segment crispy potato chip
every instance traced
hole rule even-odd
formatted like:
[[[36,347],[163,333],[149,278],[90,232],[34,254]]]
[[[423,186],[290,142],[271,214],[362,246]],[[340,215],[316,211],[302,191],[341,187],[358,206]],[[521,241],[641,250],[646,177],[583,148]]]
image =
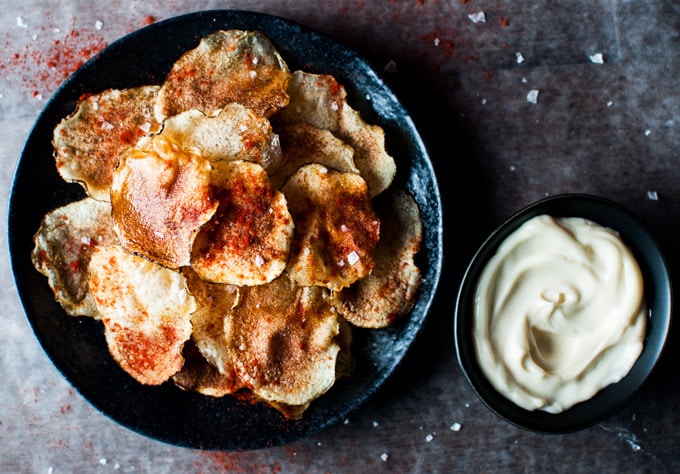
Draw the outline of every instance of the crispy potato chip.
[[[329,303],[328,290],[318,287],[300,287],[285,275],[266,285],[243,288],[240,301],[225,320],[225,333],[230,346],[230,352],[239,376],[257,397],[270,403],[302,408],[327,391],[336,380],[336,359],[340,348],[336,338],[339,332],[338,315]]]
[[[159,130],[160,126],[153,116],[153,105],[160,86],[142,86],[123,90],[110,89],[87,97],[78,102],[76,111],[57,125],[53,133],[53,142],[57,170],[66,181],[80,183],[85,188],[88,195],[98,200],[109,201],[109,192],[113,171],[118,164],[119,153],[135,144],[142,136]]]
[[[155,385],[163,383],[182,368],[183,362],[181,351],[183,344],[191,337],[191,315],[196,309],[195,298],[188,292],[185,279],[179,271],[166,268],[127,252],[119,246],[107,247],[98,246],[92,256],[89,267],[90,274],[89,289],[93,296],[105,328],[105,337],[111,354],[121,367],[142,384]]]
[[[284,124],[307,123],[319,128],[328,130],[354,148],[354,161],[362,176],[366,180],[372,197],[376,196],[389,187],[396,173],[396,165],[393,158],[386,152],[384,131],[381,127],[367,124],[356,111],[346,101],[346,89],[330,75],[318,75],[296,70],[291,76],[287,91],[290,97],[289,105],[272,118],[272,122]]]
[[[281,187],[287,178],[303,165],[315,163],[343,172],[359,173],[359,170],[355,167],[353,159],[354,149],[336,137],[329,131],[320,129],[304,123],[291,125],[279,127],[276,131],[279,135],[283,158],[280,168],[273,173],[269,172],[272,183],[277,189]]]
[[[268,172],[272,172],[279,166],[281,159],[281,149],[278,136],[274,133],[268,120],[257,115],[253,111],[233,102],[227,105],[215,116],[209,116],[195,109],[187,111],[167,119],[164,123],[161,135],[186,147],[198,148],[204,156],[213,162],[223,160],[235,161],[240,160],[254,162],[264,167]]]
[[[285,268],[293,234],[293,221],[288,210],[284,195],[273,188],[263,168],[256,164],[243,161],[225,162],[215,162],[212,177],[212,190],[220,205],[213,219],[204,226],[196,237],[192,251],[191,266],[204,280],[240,286],[264,284],[279,276]]]
[[[358,174],[337,172],[316,164],[304,166],[288,179],[282,189],[286,196],[296,228],[287,270],[293,280],[302,286],[320,285],[333,290],[339,290],[368,275],[374,267],[373,256],[380,232],[380,220],[373,210],[365,181]]]
[[[208,396],[217,397],[233,394],[241,389],[245,388],[240,381],[234,372],[226,375],[222,373],[205,359],[192,340],[189,340],[185,345],[182,352],[185,361],[181,370],[172,376],[172,381],[183,390],[192,391]]]
[[[259,116],[268,117],[289,102],[286,87],[290,75],[287,65],[270,41],[262,32],[254,31],[227,30],[215,32],[203,38],[198,46],[182,55],[173,66],[159,92],[155,106],[155,115],[159,121],[191,109],[197,109],[209,115],[230,103],[235,102],[254,110]]]
[[[57,300],[69,315],[98,317],[94,300],[88,290],[88,267],[91,256],[97,246],[117,244],[118,239],[112,229],[111,210],[110,204],[87,197],[49,212],[43,219],[40,227],[34,237],[34,248],[32,252],[32,261],[36,269],[48,278],[48,282]]]
[[[203,280],[189,267],[183,267],[182,272],[186,279],[189,292],[196,298],[197,310],[193,313],[191,321],[193,327],[192,338],[197,348],[206,360],[222,374],[226,376],[233,375],[233,368],[228,355],[228,348],[224,333],[224,319],[227,313],[238,303],[239,293],[238,287],[207,282]]]
[[[194,150],[186,149],[158,135],[147,140],[139,147],[130,148],[121,155],[121,163],[114,173],[111,191],[112,213],[115,230],[126,250],[142,255],[160,264],[175,268],[189,264],[192,243],[201,226],[213,216],[218,205],[217,200],[213,199],[210,187],[211,166],[208,160]]]
[[[332,295],[334,307],[351,323],[357,326],[368,328],[380,328],[389,326],[412,309],[417,291],[421,282],[420,272],[414,261],[414,256],[419,250],[422,237],[422,226],[418,207],[412,197],[403,191],[389,191],[379,197],[375,207],[382,222],[381,237],[375,252],[376,266],[368,277]]]

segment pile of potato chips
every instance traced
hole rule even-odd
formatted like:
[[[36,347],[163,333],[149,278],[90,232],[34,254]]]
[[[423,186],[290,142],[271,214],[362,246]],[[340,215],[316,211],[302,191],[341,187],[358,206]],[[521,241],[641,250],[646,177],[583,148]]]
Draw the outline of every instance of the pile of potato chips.
[[[397,168],[386,150],[383,129],[366,123],[347,102],[345,88],[332,77],[291,70],[266,36],[258,31],[215,31],[176,61],[163,84],[104,91],[82,98],[73,114],[63,119],[54,130],[53,140],[57,170],[66,181],[82,184],[88,196],[47,213],[34,239],[33,264],[47,278],[56,298],[70,316],[90,316],[103,322],[108,349],[121,368],[142,384],[156,385],[171,380],[179,387],[216,397],[247,391],[293,420],[300,417],[310,403],[329,389],[339,377],[350,375],[355,364],[351,354],[352,327],[379,328],[388,326],[411,311],[420,282],[420,272],[413,260],[421,241],[421,222],[417,205],[405,191],[390,188]]]

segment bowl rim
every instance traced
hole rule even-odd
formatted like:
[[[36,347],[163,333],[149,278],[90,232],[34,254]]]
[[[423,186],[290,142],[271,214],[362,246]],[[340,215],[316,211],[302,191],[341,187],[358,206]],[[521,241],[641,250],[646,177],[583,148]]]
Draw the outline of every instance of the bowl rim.
[[[547,197],[529,204],[513,214],[494,229],[478,248],[464,272],[456,300],[454,319],[454,338],[458,363],[465,377],[480,400],[494,413],[511,424],[529,431],[550,434],[569,433],[589,427],[611,416],[630,400],[652,372],[663,350],[670,329],[673,296],[670,270],[660,246],[646,224],[633,212],[617,202],[597,195],[580,193],[568,193]],[[648,309],[647,329],[643,350],[628,374],[620,381],[605,387],[590,399],[579,403],[558,414],[523,409],[496,391],[481,372],[475,356],[471,325],[473,319],[471,311],[472,301],[478,278],[489,258],[495,254],[500,244],[513,232],[529,219],[542,214],[549,214],[559,217],[583,217],[616,231],[633,252],[642,270]]]

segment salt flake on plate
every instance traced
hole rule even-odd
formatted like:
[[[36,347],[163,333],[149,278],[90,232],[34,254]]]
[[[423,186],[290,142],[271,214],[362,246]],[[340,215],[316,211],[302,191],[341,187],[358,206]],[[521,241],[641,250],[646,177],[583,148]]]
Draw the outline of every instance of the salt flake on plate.
[[[450,426],[450,430],[456,432],[460,431],[460,430],[462,426],[460,423],[456,422]]]
[[[485,13],[480,11],[480,12],[469,14],[468,17],[473,23],[485,23],[486,21]]]

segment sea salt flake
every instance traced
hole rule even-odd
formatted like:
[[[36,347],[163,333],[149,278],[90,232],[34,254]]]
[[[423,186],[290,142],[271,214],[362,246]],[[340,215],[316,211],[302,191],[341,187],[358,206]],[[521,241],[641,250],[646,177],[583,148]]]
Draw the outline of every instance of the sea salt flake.
[[[340,227],[341,231],[343,232],[347,232],[349,230],[346,225],[342,224]]]
[[[144,133],[148,133],[149,132],[151,128],[151,124],[148,122],[146,122],[139,126],[139,127]]]
[[[95,29],[98,30],[102,30],[103,26],[103,22],[99,20],[98,19],[95,23]]]
[[[104,465],[105,465],[109,462],[108,461],[106,458],[103,458],[99,459],[99,464]]]
[[[18,27],[24,28],[28,28],[28,24],[25,22],[21,16],[17,16],[16,23]]]
[[[381,460],[384,462],[386,462],[388,460],[389,456],[387,453],[382,453],[380,456]]]
[[[162,239],[164,238],[164,234],[162,232],[158,231],[154,231],[155,238],[156,237],[160,239]]]
[[[263,257],[259,255],[256,255],[255,259],[255,263],[257,267],[261,267],[265,263]]]
[[[653,191],[651,190],[646,192],[648,200],[658,201],[659,198],[658,195],[657,191]]]
[[[526,97],[526,100],[530,103],[535,104],[537,103],[539,91],[535,89],[531,89],[533,90],[530,90]]]
[[[107,121],[103,121],[101,125],[101,129],[104,130],[111,130],[115,128],[115,126],[109,122]]]
[[[608,101],[606,105],[608,106],[606,107],[611,107],[613,105],[613,101]]]
[[[339,106],[337,102],[333,102],[331,105],[331,109],[334,111],[337,111],[339,108]]]
[[[456,422],[450,426],[450,430],[456,432],[460,431],[460,430],[462,426],[460,423]]]
[[[257,72],[255,71],[250,71],[249,74],[250,78],[254,80],[257,76]]]
[[[592,63],[597,64],[603,64],[604,62],[604,58],[602,53],[595,53],[597,54],[590,55],[589,58]]]
[[[650,136],[652,132],[651,131],[650,129],[646,129],[644,133],[646,137],[647,136]]]
[[[371,98],[370,94],[366,94],[365,97],[366,100],[370,101],[371,99]]]
[[[373,421],[373,427],[375,427],[379,426],[379,422],[377,421]]]
[[[485,13],[481,11],[471,14],[469,14],[468,17],[473,23],[485,23],[486,21]]]
[[[347,257],[347,260],[350,265],[354,265],[356,263],[360,260],[360,256],[358,255],[356,251],[352,251]]]
[[[438,38],[434,38],[434,44],[435,46],[439,46],[440,44],[440,39]]]
[[[426,442],[431,442],[434,438],[433,434],[428,434],[425,438]]]
[[[525,59],[521,52],[516,52],[516,60],[517,64],[520,64],[524,62],[525,60]]]

